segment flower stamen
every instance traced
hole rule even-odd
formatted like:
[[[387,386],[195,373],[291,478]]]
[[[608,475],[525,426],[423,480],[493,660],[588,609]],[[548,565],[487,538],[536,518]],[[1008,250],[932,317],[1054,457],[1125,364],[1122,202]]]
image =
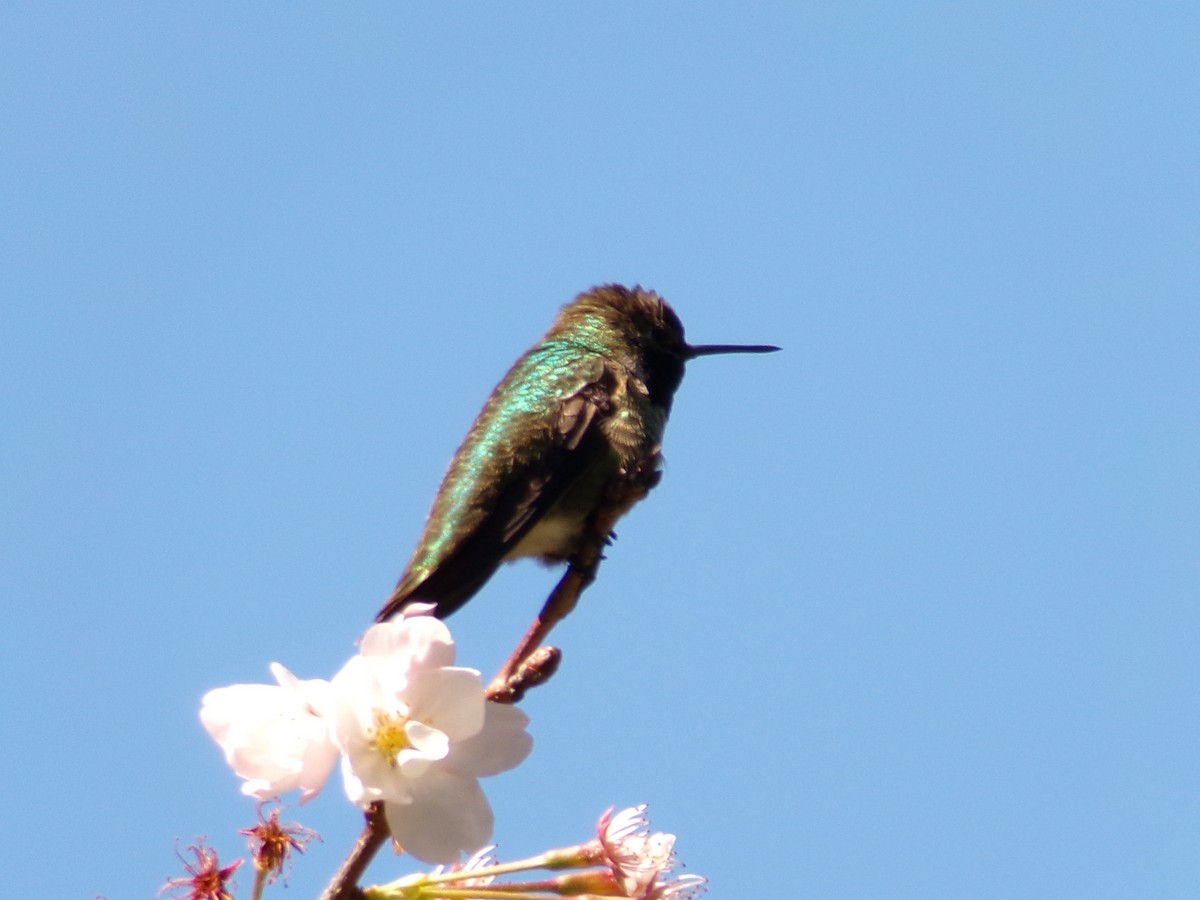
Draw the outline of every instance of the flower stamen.
[[[405,726],[408,720],[405,716],[376,708],[373,712],[374,725],[368,732],[367,737],[369,745],[385,758],[390,766],[394,768],[398,765],[398,760],[400,752],[413,746],[408,737]]]

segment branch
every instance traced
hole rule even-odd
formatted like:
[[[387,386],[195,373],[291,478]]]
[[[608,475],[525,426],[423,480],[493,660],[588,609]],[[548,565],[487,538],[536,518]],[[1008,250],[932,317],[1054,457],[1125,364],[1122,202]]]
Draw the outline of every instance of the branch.
[[[361,900],[364,896],[358,884],[377,851],[391,836],[384,816],[382,803],[377,802],[371,805],[366,814],[366,822],[362,834],[321,896],[320,900]]]
[[[556,672],[561,661],[561,652],[558,648],[549,646],[536,649],[519,667],[515,673],[507,678],[503,678],[504,670],[499,673],[485,691],[485,697],[491,701],[503,704],[514,704],[522,700],[527,690],[545,682]]]

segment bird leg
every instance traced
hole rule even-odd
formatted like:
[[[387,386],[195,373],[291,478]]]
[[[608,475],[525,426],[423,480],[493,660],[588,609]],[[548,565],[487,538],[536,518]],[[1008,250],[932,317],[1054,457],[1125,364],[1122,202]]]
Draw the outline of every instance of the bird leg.
[[[489,686],[489,692],[500,692],[518,672],[524,663],[546,638],[554,627],[574,609],[582,592],[594,579],[601,556],[596,542],[592,541],[568,563],[568,568],[545,602],[541,611],[508,660]]]
[[[606,501],[592,515],[581,546],[568,562],[568,568],[545,602],[541,611],[508,660],[489,686],[489,692],[501,693],[519,671],[525,662],[558,623],[573,611],[582,592],[594,581],[604,547],[609,544],[613,527],[622,514],[644,497],[660,481],[659,454],[655,452],[610,485]]]

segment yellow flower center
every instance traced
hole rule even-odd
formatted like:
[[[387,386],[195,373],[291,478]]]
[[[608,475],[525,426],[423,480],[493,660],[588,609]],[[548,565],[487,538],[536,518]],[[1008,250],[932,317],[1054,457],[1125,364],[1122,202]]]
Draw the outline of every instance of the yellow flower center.
[[[392,767],[397,766],[397,757],[399,752],[412,746],[405,731],[406,717],[376,709],[373,716],[374,724],[368,737],[371,746],[385,758]]]

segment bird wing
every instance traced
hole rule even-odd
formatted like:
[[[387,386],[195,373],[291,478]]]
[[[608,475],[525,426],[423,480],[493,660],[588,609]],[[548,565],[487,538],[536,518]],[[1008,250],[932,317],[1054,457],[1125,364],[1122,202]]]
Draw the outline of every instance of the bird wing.
[[[615,377],[603,357],[595,356],[582,360],[575,354],[569,361],[569,377],[545,377],[545,369],[524,411],[511,409],[511,387],[529,383],[536,365],[545,366],[545,360],[523,358],[510,372],[482,412],[457,453],[440,488],[416,554],[376,619],[382,622],[411,602],[435,603],[434,614],[442,618],[458,609],[485,584],[508,554],[608,448],[599,427],[608,414]],[[536,395],[545,383],[561,385],[542,397]]]

